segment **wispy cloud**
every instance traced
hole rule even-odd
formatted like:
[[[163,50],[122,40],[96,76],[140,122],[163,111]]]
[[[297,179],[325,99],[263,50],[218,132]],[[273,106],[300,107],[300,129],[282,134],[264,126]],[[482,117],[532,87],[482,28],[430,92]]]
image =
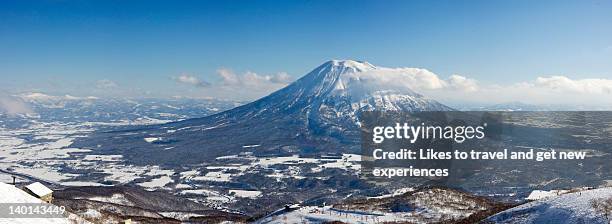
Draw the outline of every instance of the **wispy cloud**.
[[[550,76],[548,77],[539,77],[535,80],[534,85],[538,87],[541,87],[564,92],[581,93],[603,93],[608,94],[612,93],[612,80],[608,79],[582,79],[574,80],[569,78],[565,76]]]
[[[612,79],[598,78],[574,79],[564,75],[542,76],[526,81],[514,83],[484,83],[466,76],[454,74],[446,78],[440,76],[426,69],[418,68],[380,68],[355,75],[360,79],[373,83],[382,88],[398,89],[409,88],[426,96],[448,102],[466,102],[501,103],[515,101],[538,104],[599,104],[612,105]]]
[[[478,86],[477,81],[460,75],[453,75],[446,79],[442,79],[436,74],[426,69],[418,68],[380,68],[380,67],[375,70],[368,71],[355,75],[359,76],[359,79],[367,79],[368,82],[374,82],[379,86],[393,88],[408,88],[416,91],[429,90],[445,90],[464,91],[468,92],[477,90]]]
[[[108,89],[117,88],[119,85],[113,81],[107,79],[104,79],[96,81],[96,88],[101,89]]]
[[[244,100],[253,100],[266,95],[285,86],[293,81],[293,78],[285,72],[281,72],[271,75],[263,75],[249,71],[239,74],[227,68],[218,68],[215,74],[217,80],[210,82],[189,74],[183,74],[171,78],[178,83],[190,85],[198,88],[187,90],[181,90],[184,94],[191,95],[197,94],[216,97],[230,98]]]
[[[293,81],[290,75],[284,72],[280,72],[276,74],[272,75],[260,75],[256,73],[249,71],[246,72],[241,75],[236,74],[231,69],[222,68],[217,70],[217,75],[221,78],[222,82],[221,83],[226,86],[242,86],[263,87],[267,85],[273,85],[278,84],[285,85]]]
[[[478,90],[479,86],[476,80],[472,79],[459,75],[454,74],[450,76],[446,82],[447,83],[447,87],[454,88],[452,89],[468,92],[473,92]]]
[[[286,86],[293,81],[293,78],[286,73],[281,72],[271,75],[262,75],[254,72],[248,71],[241,74],[237,74],[230,69],[225,68],[217,69],[217,75],[220,81],[216,83],[213,83],[213,87],[220,92],[228,92],[237,98],[253,100],[262,97]]]
[[[211,84],[196,77],[188,74],[186,74],[185,73],[175,77],[172,77],[172,79],[179,83],[186,84],[198,87],[207,87],[211,85]]]
[[[539,104],[564,104],[568,105],[577,104],[612,105],[612,79],[573,79],[566,76],[542,76],[529,81],[521,82],[510,84],[487,84],[473,85],[476,81],[466,81],[461,78],[451,77],[448,82],[451,85],[457,87],[463,91],[457,91],[453,88],[429,90],[425,89],[421,90],[422,93],[433,98],[442,99],[449,102],[470,102],[493,103],[500,103],[517,101],[526,103]]]

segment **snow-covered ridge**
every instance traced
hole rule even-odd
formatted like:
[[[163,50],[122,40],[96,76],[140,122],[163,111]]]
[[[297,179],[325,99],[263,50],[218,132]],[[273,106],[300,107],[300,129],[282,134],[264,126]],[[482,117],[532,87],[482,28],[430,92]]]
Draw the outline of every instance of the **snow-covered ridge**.
[[[457,191],[449,189],[435,188],[419,189],[403,188],[390,195],[383,195],[362,200],[348,201],[330,206],[307,206],[281,210],[269,216],[255,222],[256,223],[320,223],[337,221],[345,223],[357,223],[361,224],[374,223],[468,223],[470,215],[486,214],[489,209],[494,209],[498,205],[487,200]]]
[[[33,92],[29,93],[23,93],[16,96],[26,101],[48,101],[55,100],[53,101],[66,100],[96,100],[100,98],[92,96],[81,97],[69,95],[67,94],[63,96],[59,96],[49,95],[43,93],[37,92]]]
[[[369,70],[374,69],[377,67],[373,65],[366,61],[346,60],[332,60],[326,63],[330,64],[336,67],[352,68],[358,71],[365,71]]]
[[[506,210],[488,218],[488,221],[496,223],[520,224],[541,223],[570,224],[576,223],[605,224],[610,223],[602,215],[597,213],[591,205],[592,199],[603,199],[612,198],[612,188],[608,187],[591,190],[581,191],[571,193],[563,194],[528,203]]]
[[[530,200],[538,200],[545,199],[551,197],[557,196],[569,192],[569,190],[552,190],[548,191],[540,190],[535,190],[530,193],[530,195],[525,199]]]

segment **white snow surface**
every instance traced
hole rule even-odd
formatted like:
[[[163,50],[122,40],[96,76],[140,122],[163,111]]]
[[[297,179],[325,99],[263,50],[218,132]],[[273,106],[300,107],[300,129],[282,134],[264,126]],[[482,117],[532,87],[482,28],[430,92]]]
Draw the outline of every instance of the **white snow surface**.
[[[430,108],[445,109],[443,106],[413,91],[413,89],[436,89],[441,88],[447,85],[434,74],[426,69],[416,68],[388,68],[375,66],[367,62],[348,60],[332,60],[310,73],[301,80],[298,81],[300,89],[295,90],[303,95],[309,95],[317,97],[325,95],[329,98],[337,98],[348,99],[352,110],[362,109],[365,110],[384,110],[388,111],[403,110],[421,110]],[[309,86],[310,83],[315,83],[316,86]],[[307,80],[313,79],[318,81]]]
[[[153,179],[147,182],[139,183],[137,184],[144,187],[148,189],[158,188],[163,187],[168,184],[174,181],[168,176],[161,176],[161,177]]]
[[[123,205],[130,206],[134,206],[134,204],[122,194],[118,193],[111,195],[111,197],[102,197],[104,196],[85,198],[74,198],[77,199],[85,199],[93,201],[97,201],[101,202],[118,204]]]
[[[609,222],[601,215],[596,213],[590,203],[592,199],[608,198],[612,197],[612,188],[608,187],[559,195],[521,205],[499,213],[487,219],[495,223],[518,224],[574,224],[578,223],[591,224],[608,224]]]
[[[530,195],[525,199],[530,200],[539,200],[551,197],[556,196],[567,193],[569,191],[567,190],[552,190],[548,191],[540,190],[535,190],[530,193]]]
[[[236,189],[232,190],[229,190],[230,195],[235,195],[236,197],[249,198],[255,198],[260,197],[262,193],[261,191],[251,190],[245,190]]]

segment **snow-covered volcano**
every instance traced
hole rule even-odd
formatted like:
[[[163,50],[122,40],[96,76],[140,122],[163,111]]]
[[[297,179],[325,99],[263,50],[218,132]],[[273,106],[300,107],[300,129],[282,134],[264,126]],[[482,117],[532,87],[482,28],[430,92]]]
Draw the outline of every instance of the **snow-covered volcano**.
[[[210,153],[205,156],[221,155],[233,150],[244,150],[242,146],[258,145],[257,153],[267,152],[282,153],[305,153],[325,151],[341,152],[346,151],[357,152],[359,148],[359,139],[358,118],[360,112],[376,110],[381,111],[393,110],[408,111],[444,111],[450,108],[415,92],[405,85],[407,79],[416,79],[429,71],[422,69],[405,68],[398,72],[390,73],[391,69],[377,67],[369,63],[349,60],[333,60],[325,63],[286,87],[256,101],[212,116],[157,126],[146,127],[128,135],[112,136],[113,141],[95,141],[96,145],[106,146],[110,144],[110,148],[119,149],[136,147],[140,150],[123,151],[122,154],[133,154],[136,158],[143,151],[172,148],[175,156],[177,151],[186,152],[185,160],[201,161],[204,155],[195,155],[191,154],[205,150]],[[143,138],[158,140],[145,142]]]
[[[408,68],[402,69],[403,72],[388,72],[396,70],[374,66],[367,62],[361,62],[350,60],[332,60],[323,64],[290,85],[259,100],[237,109],[261,112],[301,111],[309,113],[309,118],[317,118],[313,116],[333,114],[353,116],[357,111],[369,110],[437,111],[442,110],[449,110],[449,108],[433,100],[426,98],[410,89],[405,83],[406,79],[413,79],[421,73],[429,73],[425,69]]]
[[[253,119],[264,118],[272,120],[289,115],[295,115],[309,125],[310,131],[332,131],[336,129],[344,129],[358,121],[358,113],[362,111],[371,111],[375,110],[384,111],[444,111],[450,108],[416,93],[407,86],[404,79],[410,79],[428,70],[412,68],[404,69],[405,73],[387,72],[393,69],[377,67],[367,62],[361,62],[350,60],[332,60],[321,65],[303,77],[286,87],[259,100],[219,115],[219,121],[225,118]]]

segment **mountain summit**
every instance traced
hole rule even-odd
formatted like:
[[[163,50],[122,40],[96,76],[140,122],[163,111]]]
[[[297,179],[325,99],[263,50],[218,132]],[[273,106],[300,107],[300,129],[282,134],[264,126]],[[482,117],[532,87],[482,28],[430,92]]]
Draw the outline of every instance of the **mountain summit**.
[[[350,60],[331,60],[323,64],[288,86],[254,102],[227,112],[234,112],[243,111],[245,116],[258,115],[266,111],[267,114],[285,111],[298,111],[306,114],[309,118],[317,120],[319,115],[330,113],[354,117],[357,112],[365,110],[376,110],[431,111],[448,110],[449,108],[433,100],[425,98],[404,85],[398,85],[394,83],[401,83],[402,76],[389,73],[387,68],[379,68],[369,63]]]
[[[155,126],[142,127],[135,130],[121,130],[127,133],[99,138],[93,144],[107,150],[122,154],[135,160],[163,160],[172,157],[183,162],[187,161],[197,163],[233,152],[239,152],[245,150],[244,146],[257,145],[256,153],[268,153],[283,154],[333,152],[359,152],[359,139],[358,116],[361,111],[444,111],[450,108],[415,92],[402,83],[404,78],[411,78],[404,74],[390,73],[391,69],[374,66],[370,63],[350,60],[333,60],[324,63],[309,73],[284,88],[253,102],[212,116]],[[427,70],[417,69],[403,69],[404,72],[417,74]],[[149,153],[149,158],[142,158],[143,151]],[[144,138],[158,140],[145,142]]]

